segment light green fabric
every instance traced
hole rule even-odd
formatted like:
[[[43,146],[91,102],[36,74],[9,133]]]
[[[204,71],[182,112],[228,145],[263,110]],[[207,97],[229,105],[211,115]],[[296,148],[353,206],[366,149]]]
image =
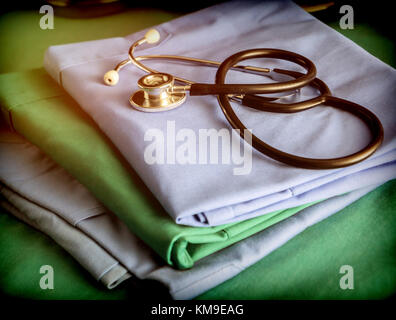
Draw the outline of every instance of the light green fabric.
[[[199,228],[177,225],[161,207],[132,170],[88,117],[80,110],[78,106],[42,69],[32,71],[0,75],[0,103],[6,118],[14,129],[40,148],[90,190],[96,198],[122,219],[132,231],[149,245],[171,265],[181,269],[192,267],[195,261],[215,252],[290,216],[310,205],[308,204],[268,214],[252,219],[220,226]]]

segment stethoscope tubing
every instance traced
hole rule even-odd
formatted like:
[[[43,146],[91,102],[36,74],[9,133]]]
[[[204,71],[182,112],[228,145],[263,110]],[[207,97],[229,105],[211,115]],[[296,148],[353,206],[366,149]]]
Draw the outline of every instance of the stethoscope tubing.
[[[316,77],[316,68],[313,62],[303,56],[293,52],[279,49],[273,49],[263,48],[261,49],[252,49],[239,52],[229,57],[220,64],[219,68],[222,66],[228,70],[238,63],[234,61],[241,61],[256,58],[274,58],[293,62],[301,66],[307,70],[306,74],[300,74],[301,76],[295,79],[283,82],[272,83],[242,84],[223,84],[217,83],[213,84],[197,83],[191,85],[190,96],[203,95],[232,94],[258,94],[275,93],[297,89],[305,86]]]
[[[352,154],[343,157],[324,159],[302,157],[281,151],[267,144],[249,131],[252,137],[251,144],[258,151],[280,162],[296,167],[308,169],[331,169],[340,168],[352,165],[364,160],[373,154],[382,143],[384,136],[383,128],[381,123],[374,113],[360,105],[347,100],[332,96],[326,84],[317,78],[310,83],[317,88],[322,93],[319,97],[312,99],[307,103],[304,101],[296,105],[298,110],[284,110],[285,113],[297,112],[311,108],[320,105],[327,105],[353,114],[361,119],[368,127],[371,133],[372,137],[371,141],[361,150]],[[247,129],[234,112],[229,99],[228,95],[224,94],[217,95],[219,104],[226,118],[233,128],[237,130],[244,140],[244,135]],[[219,66],[216,76],[216,83],[221,83],[225,81],[228,65]],[[288,75],[298,76],[299,72],[287,71]]]

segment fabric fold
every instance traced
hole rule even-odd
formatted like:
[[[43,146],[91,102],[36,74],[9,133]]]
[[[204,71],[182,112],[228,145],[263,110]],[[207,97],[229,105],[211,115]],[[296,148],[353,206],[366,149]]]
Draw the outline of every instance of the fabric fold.
[[[108,289],[112,289],[132,275],[123,267],[108,253],[95,243],[91,238],[87,237],[84,233],[69,225],[55,214],[25,199],[13,191],[6,187],[0,187],[0,194],[6,199],[0,201],[0,205],[13,215],[34,228],[46,234],[62,247],[70,254],[97,280],[102,282]]]

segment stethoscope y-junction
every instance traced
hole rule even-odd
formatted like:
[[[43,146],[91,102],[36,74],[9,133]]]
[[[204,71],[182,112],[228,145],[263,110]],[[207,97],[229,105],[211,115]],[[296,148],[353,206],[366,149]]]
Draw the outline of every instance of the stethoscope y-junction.
[[[306,158],[283,152],[270,146],[252,134],[251,144],[258,151],[276,160],[292,166],[309,169],[330,169],[348,166],[360,162],[373,154],[382,143],[384,134],[382,125],[378,118],[369,110],[353,102],[332,96],[331,92],[325,83],[316,77],[316,67],[309,59],[296,53],[284,50],[267,48],[246,50],[234,54],[221,62],[174,55],[150,55],[134,57],[135,48],[144,43],[152,44],[158,42],[160,38],[158,31],[152,29],[141,39],[132,44],[128,52],[129,58],[119,63],[114,69],[107,72],[104,76],[104,82],[108,85],[116,85],[119,80],[119,72],[122,68],[131,63],[149,74],[139,79],[137,84],[140,89],[132,94],[129,99],[131,105],[137,110],[147,112],[158,112],[170,110],[180,106],[186,99],[188,92],[190,96],[209,95],[216,95],[220,106],[227,120],[234,129],[238,129],[242,139],[247,129],[234,112],[230,100],[238,102],[245,106],[263,111],[281,113],[293,113],[309,109],[319,105],[327,105],[353,114],[361,119],[371,131],[372,139],[362,150],[343,157],[323,159]],[[150,59],[158,59],[186,61],[202,65],[218,67],[214,84],[198,83],[169,74],[159,72],[144,65],[141,61]],[[252,84],[225,84],[226,73],[231,69],[250,73],[267,74],[277,74],[289,76],[294,79],[281,82]],[[274,58],[292,62],[304,68],[306,73],[282,69],[273,69],[239,65],[237,64],[242,61],[256,58]],[[274,102],[280,98],[273,97],[258,96],[258,94],[286,93],[294,92],[307,85],[314,87],[319,91],[319,95],[309,100],[290,103],[284,103]]]

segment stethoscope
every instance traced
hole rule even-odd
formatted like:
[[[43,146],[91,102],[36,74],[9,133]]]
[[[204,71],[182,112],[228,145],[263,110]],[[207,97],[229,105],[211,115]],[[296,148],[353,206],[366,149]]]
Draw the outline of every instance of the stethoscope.
[[[252,49],[239,52],[220,62],[174,55],[150,55],[134,57],[134,50],[140,45],[146,43],[153,44],[159,41],[160,35],[154,28],[146,33],[144,37],[132,44],[128,52],[129,58],[119,63],[114,69],[107,72],[104,76],[104,82],[111,87],[119,82],[119,70],[131,63],[148,74],[139,79],[137,84],[140,89],[132,94],[129,99],[131,106],[139,111],[150,112],[158,112],[170,110],[178,107],[186,100],[187,92],[192,96],[207,95],[216,95],[220,106],[226,118],[232,127],[237,129],[242,139],[247,129],[234,112],[230,100],[236,101],[245,106],[263,111],[281,113],[293,113],[309,109],[319,105],[331,106],[353,114],[361,119],[369,127],[372,137],[371,141],[361,150],[343,157],[326,159],[318,159],[301,157],[281,151],[270,146],[251,133],[251,145],[260,152],[276,160],[292,166],[309,169],[331,169],[343,167],[355,164],[372,155],[382,143],[384,134],[382,125],[378,118],[369,110],[353,102],[332,96],[331,92],[325,83],[316,77],[316,67],[310,60],[303,56],[293,52],[277,49]],[[160,59],[186,61],[208,66],[218,67],[215,79],[215,84],[198,83],[149,68],[140,62],[149,59]],[[226,73],[231,69],[251,73],[267,75],[274,73],[291,77],[294,79],[281,82],[260,84],[225,84]],[[306,74],[283,69],[272,69],[238,65],[239,62],[255,58],[274,58],[289,61],[299,65],[306,70]],[[283,97],[270,97],[260,96],[256,94],[285,93],[295,92],[306,85],[310,85],[319,91],[319,95],[308,100],[291,103],[285,103],[273,102]],[[184,85],[175,85],[176,82]]]

